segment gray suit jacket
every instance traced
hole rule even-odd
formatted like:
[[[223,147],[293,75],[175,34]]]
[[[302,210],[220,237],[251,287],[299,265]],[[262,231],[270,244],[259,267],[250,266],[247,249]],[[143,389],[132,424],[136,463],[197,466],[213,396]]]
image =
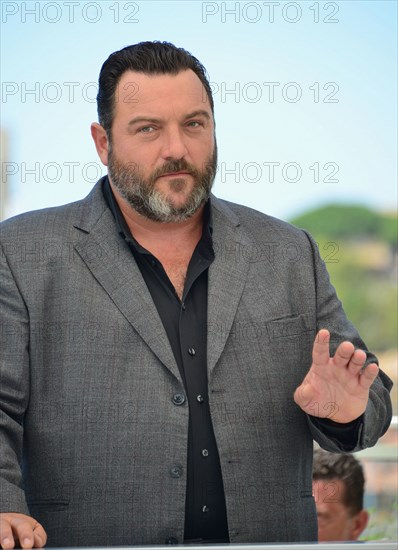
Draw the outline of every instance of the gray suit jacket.
[[[183,390],[183,383],[162,323],[131,252],[118,234],[98,183],[86,199],[67,206],[24,214],[2,224],[0,273],[1,351],[0,392],[0,510],[29,513],[41,522],[49,534],[48,546],[162,544],[172,537],[183,541],[187,455],[188,405],[175,406],[172,395]],[[316,519],[311,487],[312,449],[313,438],[330,451],[342,450],[338,442],[328,439],[294,403],[293,393],[311,365],[311,350],[316,331],[323,326],[331,331],[333,348],[345,338],[365,348],[355,329],[347,320],[313,241],[305,232],[264,214],[212,197],[215,259],[209,270],[208,324],[201,329],[208,346],[209,403],[222,467],[231,542],[296,541],[316,540]],[[355,449],[374,445],[390,422],[389,380],[382,372],[371,390],[371,397]]]

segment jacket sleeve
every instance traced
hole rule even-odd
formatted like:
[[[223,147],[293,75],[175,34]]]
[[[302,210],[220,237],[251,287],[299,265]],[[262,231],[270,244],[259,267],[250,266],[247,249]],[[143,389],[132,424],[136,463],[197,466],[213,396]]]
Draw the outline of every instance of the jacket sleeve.
[[[369,399],[366,410],[356,426],[351,426],[352,441],[347,445],[347,430],[342,426],[340,439],[338,429],[330,427],[327,422],[308,416],[308,422],[313,438],[322,447],[331,452],[355,452],[375,445],[377,441],[387,430],[390,424],[392,416],[392,407],[389,393],[392,386],[392,380],[380,369],[379,374],[370,389]],[[347,318],[330,280],[325,264],[320,257],[317,245],[309,234],[305,232],[312,248],[316,285],[317,315],[317,332],[322,328],[328,329],[331,335],[330,351],[333,356],[339,344],[344,341],[351,341],[355,347],[364,350],[367,354],[366,365],[374,362],[378,364],[378,360],[367,348],[354,326]]]
[[[0,512],[13,512],[29,514],[24,492],[22,486],[22,473],[21,469],[23,442],[23,426],[24,414],[27,407],[29,395],[29,323],[28,312],[8,264],[5,249],[10,247],[0,248]]]

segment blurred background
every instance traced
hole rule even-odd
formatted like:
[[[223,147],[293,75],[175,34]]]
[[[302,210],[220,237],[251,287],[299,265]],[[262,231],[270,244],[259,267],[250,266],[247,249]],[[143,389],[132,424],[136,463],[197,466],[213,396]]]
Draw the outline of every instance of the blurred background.
[[[206,66],[214,94],[219,158],[214,194],[308,228],[315,237],[344,307],[366,342],[379,355],[382,367],[397,384],[397,124],[397,2],[384,0],[270,2],[126,1],[25,1],[2,1],[1,6],[1,210],[1,220],[25,211],[67,203],[84,197],[105,171],[96,154],[89,132],[90,122],[97,120],[95,98],[100,67],[111,52],[142,40],[166,40],[188,49]],[[397,539],[397,385],[393,392],[395,420],[378,445],[357,455],[364,461],[367,478],[366,505],[371,509],[371,522],[362,539]]]

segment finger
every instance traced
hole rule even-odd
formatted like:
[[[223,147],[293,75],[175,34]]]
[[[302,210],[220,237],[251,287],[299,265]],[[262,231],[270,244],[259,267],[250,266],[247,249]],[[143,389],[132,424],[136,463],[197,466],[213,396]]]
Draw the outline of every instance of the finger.
[[[0,542],[1,548],[5,550],[12,549],[14,548],[15,544],[11,526],[8,521],[1,519],[0,522]]]
[[[313,348],[312,358],[315,365],[322,365],[327,364],[330,358],[329,351],[330,334],[328,330],[324,329],[321,329],[316,336]]]
[[[357,349],[352,356],[349,362],[348,367],[349,371],[354,375],[358,375],[360,372],[366,360],[366,354],[363,350]]]
[[[340,344],[337,349],[333,359],[334,364],[339,367],[347,367],[355,351],[354,345],[350,342],[345,341]]]
[[[34,546],[37,548],[41,548],[46,545],[47,539],[47,535],[44,529],[41,525],[41,524],[37,523],[34,529]]]
[[[378,374],[379,368],[377,364],[376,363],[372,363],[368,365],[367,364],[366,368],[361,371],[360,380],[360,386],[366,389],[369,389],[372,384],[376,378]]]
[[[11,520],[11,525],[15,539],[17,539],[21,548],[26,549],[33,548],[34,542],[33,528],[28,521],[23,520],[16,518]]]

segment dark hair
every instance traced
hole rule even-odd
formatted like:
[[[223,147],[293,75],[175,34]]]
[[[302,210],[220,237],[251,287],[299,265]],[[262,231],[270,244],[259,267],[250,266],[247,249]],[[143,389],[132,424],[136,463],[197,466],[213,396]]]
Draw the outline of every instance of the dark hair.
[[[203,65],[185,49],[177,47],[170,43],[157,41],[151,42],[147,41],[128,46],[111,54],[102,66],[99,77],[99,88],[97,98],[97,105],[99,121],[110,138],[115,102],[115,90],[122,75],[127,71],[133,71],[148,74],[171,74],[175,75],[182,71],[190,69],[198,76],[206,91],[213,114],[214,112],[214,105],[211,88],[207,78],[207,72]]]
[[[351,454],[336,454],[327,452],[321,449],[314,450],[313,475],[313,479],[316,480],[322,479],[331,480],[335,479],[340,480],[344,483],[345,488],[342,500],[343,504],[350,510],[352,514],[356,514],[363,509],[363,503],[365,479],[362,466],[358,460]]]

